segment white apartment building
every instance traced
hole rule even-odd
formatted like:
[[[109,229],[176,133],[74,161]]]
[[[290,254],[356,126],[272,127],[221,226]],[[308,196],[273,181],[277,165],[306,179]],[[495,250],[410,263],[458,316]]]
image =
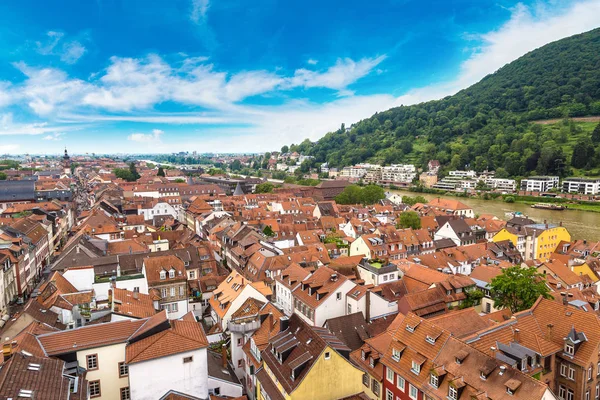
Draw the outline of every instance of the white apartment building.
[[[572,193],[576,193],[588,195],[597,195],[600,191],[600,178],[568,178],[563,180],[562,187],[563,192]]]
[[[478,176],[477,175],[476,171],[472,170],[466,171],[455,170],[453,171],[449,171],[449,176],[465,178],[475,178]]]
[[[559,176],[534,176],[526,179],[521,180],[521,190],[526,191],[541,192],[545,192],[558,187],[559,183]]]
[[[410,183],[415,179],[416,175],[416,169],[414,165],[406,164],[392,164],[391,166],[387,166],[382,168],[382,175],[381,180],[385,183]]]
[[[346,167],[343,168],[340,175],[344,177],[354,178],[359,179],[363,177],[367,174],[367,168],[363,166],[357,165],[356,166],[352,166]]]
[[[489,178],[486,178],[484,181],[486,185],[493,189],[504,191],[508,191],[512,192],[516,190],[516,181],[513,179],[490,178]]]

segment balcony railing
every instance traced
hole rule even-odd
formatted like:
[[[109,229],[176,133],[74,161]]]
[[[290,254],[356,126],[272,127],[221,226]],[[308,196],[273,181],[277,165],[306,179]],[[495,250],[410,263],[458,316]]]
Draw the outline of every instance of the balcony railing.
[[[261,327],[260,326],[260,320],[257,319],[252,321],[240,323],[236,323],[231,321],[228,322],[228,327],[231,332],[245,333],[256,330]]]

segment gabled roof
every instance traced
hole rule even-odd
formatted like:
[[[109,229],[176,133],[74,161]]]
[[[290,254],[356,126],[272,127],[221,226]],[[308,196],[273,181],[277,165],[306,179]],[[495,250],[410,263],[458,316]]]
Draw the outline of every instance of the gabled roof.
[[[65,399],[69,398],[70,390],[69,379],[63,375],[65,362],[60,359],[39,357],[24,354],[20,352],[15,354],[4,364],[0,370],[0,398],[5,399],[20,399],[24,397],[21,393],[22,390],[32,391],[31,398],[38,400],[46,400]],[[35,368],[29,367],[35,363]]]
[[[366,321],[361,311],[355,313],[346,315],[339,317],[328,319],[323,326],[334,334],[353,351],[361,347],[366,339],[372,336],[369,334],[369,325]]]
[[[270,345],[262,353],[263,359],[287,393],[292,393],[310,370],[323,351],[328,347],[336,351],[348,354],[350,349],[326,328],[311,327],[295,314],[290,317],[288,328],[271,339]],[[274,355],[273,350],[287,353],[282,362]],[[302,367],[299,373],[295,373],[292,380],[292,371],[296,368]]]
[[[129,364],[156,359],[180,353],[197,350],[208,347],[208,341],[200,323],[188,320],[172,320],[170,328],[135,342],[127,345],[126,350],[126,363]]]
[[[168,321],[164,310],[151,318],[136,320],[125,320],[85,326],[80,328],[44,334],[38,336],[38,340],[48,356],[54,356],[76,352],[82,350],[122,343],[141,337],[160,325]]]
[[[147,320],[124,320],[121,321],[92,325],[65,331],[44,334],[37,337],[48,356],[54,356],[78,351],[93,348],[126,342]]]
[[[137,293],[124,289],[117,288],[113,288],[114,313],[133,318],[144,318],[151,317],[158,312],[154,308],[154,303],[152,298],[150,295],[137,292]]]
[[[339,274],[330,268],[324,266],[318,268],[312,275],[302,281],[301,286],[297,287],[293,292],[293,295],[311,308],[316,308],[321,304],[342,285],[349,279],[343,275]]]

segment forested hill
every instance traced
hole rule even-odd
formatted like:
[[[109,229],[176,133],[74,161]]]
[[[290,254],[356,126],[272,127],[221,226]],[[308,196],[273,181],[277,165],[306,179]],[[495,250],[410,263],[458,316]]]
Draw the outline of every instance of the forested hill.
[[[573,148],[585,149],[586,165],[576,160],[575,168],[591,169],[600,165],[600,157],[595,153],[597,143],[591,143],[591,130],[566,121],[558,127],[534,125],[529,122],[542,119],[600,115],[600,28],[555,42],[533,51],[505,66],[476,84],[452,96],[416,105],[398,107],[377,114],[356,124],[349,130],[342,129],[327,134],[315,144],[307,140],[289,148],[314,156],[316,162],[329,162],[330,166],[340,167],[366,161],[390,163],[412,162],[422,166],[428,159],[437,159],[450,168],[464,168],[466,164],[477,170],[494,169],[502,175],[521,176],[533,174],[557,173],[563,175],[571,172]]]

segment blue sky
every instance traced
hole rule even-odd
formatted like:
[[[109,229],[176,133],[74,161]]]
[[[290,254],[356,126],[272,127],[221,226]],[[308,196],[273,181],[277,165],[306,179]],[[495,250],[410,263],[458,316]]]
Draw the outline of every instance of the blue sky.
[[[600,26],[600,0],[565,1],[457,0],[300,1],[177,0],[20,1],[0,3],[0,54],[0,153],[58,154],[66,145],[72,153],[138,153],[188,151],[209,152],[254,152],[279,149],[283,144],[297,143],[308,137],[314,141],[343,122],[347,125],[394,106],[439,98],[467,87],[503,65],[544,44]]]

